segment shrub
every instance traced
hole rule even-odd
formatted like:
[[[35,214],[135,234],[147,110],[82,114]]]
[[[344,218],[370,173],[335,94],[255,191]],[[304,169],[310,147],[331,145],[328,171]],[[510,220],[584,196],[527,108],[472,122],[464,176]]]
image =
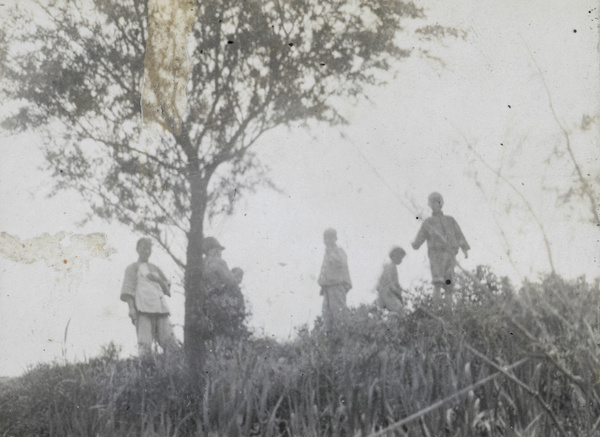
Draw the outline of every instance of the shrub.
[[[409,417],[413,417],[388,434],[470,436],[595,435],[600,413],[597,347],[597,315],[598,283],[590,284],[583,280],[567,281],[552,275],[524,284],[518,291],[505,279],[496,277],[488,268],[480,267],[474,272],[460,275],[453,309],[435,315],[427,297],[413,295],[414,312],[400,317],[365,304],[352,311],[351,323],[334,333],[325,333],[318,321],[312,332],[302,329],[294,341],[286,343],[254,338],[239,341],[217,338],[211,345],[203,379],[191,380],[180,352],[166,359],[162,355],[146,361],[120,359],[117,348],[110,344],[99,357],[84,363],[41,365],[3,385],[0,392],[0,431],[1,435],[84,436],[175,436],[214,435],[241,436],[256,435],[273,436],[370,435]]]

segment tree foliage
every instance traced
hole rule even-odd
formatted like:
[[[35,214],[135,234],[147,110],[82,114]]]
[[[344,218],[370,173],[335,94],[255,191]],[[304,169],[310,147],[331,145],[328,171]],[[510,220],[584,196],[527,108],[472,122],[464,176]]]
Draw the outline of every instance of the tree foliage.
[[[184,132],[178,137],[167,135],[145,142],[140,121],[141,84],[146,37],[144,1],[134,0],[128,2],[94,1],[92,6],[84,2],[57,2],[43,7],[43,21],[33,12],[15,11],[16,34],[11,35],[10,59],[2,65],[4,95],[18,102],[20,108],[3,121],[2,126],[13,131],[35,130],[46,135],[46,157],[58,189],[77,188],[99,216],[120,221],[167,244],[166,227],[175,227],[189,232],[190,198],[189,171],[197,171],[206,183],[222,163],[229,163],[228,171],[214,181],[208,195],[211,214],[231,211],[233,199],[264,177],[264,170],[249,149],[263,133],[277,126],[314,119],[331,123],[344,122],[330,98],[358,96],[365,85],[377,83],[377,71],[388,69],[392,59],[408,56],[409,51],[397,46],[396,32],[401,29],[401,18],[422,18],[423,12],[411,3],[369,1],[355,7],[344,1],[317,2],[305,0],[290,2],[209,1],[200,5],[194,30],[193,72],[189,90],[189,110],[185,117]]]
[[[146,28],[147,3],[142,0],[75,0],[42,2],[36,10],[13,9],[8,32],[2,34],[1,67],[3,96],[16,108],[2,121],[2,126],[12,132],[35,131],[45,138],[45,157],[53,174],[54,190],[75,189],[86,199],[95,215],[110,220],[116,219],[138,232],[154,237],[185,272],[186,302],[186,328],[198,320],[187,316],[201,306],[201,245],[204,216],[232,210],[235,199],[262,184],[269,184],[265,169],[252,149],[264,133],[279,126],[304,124],[309,120],[331,124],[344,123],[343,115],[336,109],[338,102],[363,96],[365,87],[380,84],[393,62],[411,55],[399,37],[405,20],[423,20],[425,12],[410,2],[381,0],[288,0],[211,0],[197,3],[197,18],[192,30],[191,79],[188,88],[188,107],[179,133],[146,134],[141,121],[141,90],[147,33]],[[437,26],[423,26],[416,35],[424,40],[451,34]],[[187,241],[186,256],[173,250],[172,241]]]

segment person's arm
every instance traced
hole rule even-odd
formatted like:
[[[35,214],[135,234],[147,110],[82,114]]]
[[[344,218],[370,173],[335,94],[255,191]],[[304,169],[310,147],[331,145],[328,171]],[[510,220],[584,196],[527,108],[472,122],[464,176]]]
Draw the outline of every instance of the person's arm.
[[[125,276],[121,292],[120,299],[128,304],[129,309],[128,314],[133,323],[135,324],[138,314],[137,309],[135,305],[135,294],[137,282],[137,264],[133,264],[128,266],[125,272]]]
[[[335,269],[340,267],[344,267],[347,263],[347,256],[343,249],[339,247],[326,247],[326,253],[327,265],[330,267]]]
[[[455,234],[457,242],[463,253],[466,259],[467,257],[468,259],[468,252],[470,249],[470,247],[460,227],[456,221],[457,220],[454,220]]]
[[[133,324],[135,324],[138,317],[138,312],[136,307],[134,298],[130,297],[126,297],[126,301],[128,304],[128,315],[130,318]]]
[[[423,223],[415,239],[412,244],[413,249],[418,250],[427,239],[428,234],[426,228],[425,223]]]
[[[397,267],[394,265],[390,265],[390,275],[391,279],[390,284],[390,289],[391,293],[395,295],[401,302],[402,300],[402,289],[399,283],[399,281],[397,271]]]
[[[317,281],[319,286],[323,287],[327,285],[328,265],[328,253],[326,249],[321,266],[319,276]],[[323,294],[323,290],[321,288],[321,295]]]
[[[158,283],[162,290],[165,295],[170,296],[170,282],[158,266],[152,265],[153,272],[148,275],[148,279]]]
[[[345,287],[347,292],[352,288],[352,284],[350,276],[348,262],[348,258],[346,253],[341,247],[337,247],[335,251],[335,255],[334,262],[332,268],[335,272],[336,282],[343,284]]]
[[[321,268],[320,274],[318,279],[318,283],[321,287],[325,287],[342,283],[346,284],[348,291],[351,287],[351,282],[347,274],[348,268],[347,261],[347,257],[343,249],[336,247],[327,247]]]
[[[393,293],[399,297],[401,297],[402,288],[401,287],[398,282],[396,282],[390,284],[390,289]]]
[[[402,290],[400,286],[399,285],[396,287],[390,287],[389,292],[394,296],[401,302],[403,302],[402,294]]]
[[[130,264],[126,269],[123,283],[120,296],[121,300],[126,302],[130,298],[135,298],[135,294],[137,283],[137,264]]]

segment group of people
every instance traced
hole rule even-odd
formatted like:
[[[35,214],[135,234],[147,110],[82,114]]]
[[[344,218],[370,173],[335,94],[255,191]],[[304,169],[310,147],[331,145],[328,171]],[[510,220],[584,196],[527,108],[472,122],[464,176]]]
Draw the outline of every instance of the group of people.
[[[129,305],[129,316],[136,328],[140,355],[149,354],[154,339],[166,353],[177,345],[169,319],[169,311],[164,296],[170,296],[170,282],[160,268],[148,261],[152,251],[152,241],[148,238],[141,238],[137,243],[138,261],[127,267],[120,298]],[[244,300],[240,288],[244,272],[238,267],[230,269],[222,258],[224,248],[215,237],[205,237],[202,247],[204,256],[203,289],[207,314],[211,316],[211,329],[220,335],[235,336],[243,326],[245,314]],[[433,215],[424,221],[412,245],[416,251],[427,241],[434,293],[433,302],[440,305],[442,288],[447,301],[451,298],[455,281],[454,270],[459,249],[468,257],[469,245],[455,219],[442,213],[443,197],[434,191],[427,200]],[[337,245],[337,232],[332,228],[325,230],[323,237],[325,253],[318,280],[323,298],[322,318],[327,332],[346,322],[348,314],[346,295],[352,287],[346,252]],[[401,314],[404,307],[401,287],[399,283],[397,268],[406,256],[406,251],[400,247],[393,247],[389,254],[390,262],[385,265],[377,285],[378,304],[387,310]]]
[[[448,305],[452,297],[455,281],[456,256],[460,248],[467,259],[470,247],[454,217],[443,215],[442,208],[444,203],[442,195],[435,192],[429,195],[428,202],[433,214],[424,221],[412,245],[413,249],[418,250],[426,241],[434,289],[432,297],[435,305],[441,305],[441,291],[444,290],[444,299]],[[352,287],[345,251],[337,245],[337,232],[333,229],[326,229],[324,235],[325,253],[318,281],[323,299],[322,316],[326,331],[346,322],[348,311],[346,304],[346,294]],[[403,248],[396,246],[389,253],[390,262],[385,265],[377,283],[378,305],[392,312],[402,314],[404,307],[402,292],[398,277],[397,266],[401,264],[407,253]]]
[[[137,243],[138,260],[127,267],[120,298],[129,305],[129,316],[136,329],[139,353],[142,357],[150,354],[154,340],[167,353],[171,352],[177,344],[169,317],[169,309],[164,298],[170,295],[170,282],[159,267],[149,262],[149,258],[152,252],[152,239],[142,237]],[[204,257],[203,270],[203,291],[205,298],[205,313],[210,315],[210,330],[221,335],[232,337],[241,335],[245,329],[243,321],[246,314],[244,300],[240,288],[243,280],[244,272],[240,267],[229,268],[222,256],[224,248],[215,237],[207,237],[203,240],[202,249]]]

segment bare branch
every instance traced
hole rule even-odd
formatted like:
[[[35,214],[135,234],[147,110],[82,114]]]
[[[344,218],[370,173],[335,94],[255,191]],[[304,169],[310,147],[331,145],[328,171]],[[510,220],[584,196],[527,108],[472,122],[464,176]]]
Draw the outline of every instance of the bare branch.
[[[594,194],[594,193],[582,171],[578,161],[575,156],[572,146],[569,132],[560,120],[555,109],[550,91],[544,76],[538,63],[529,48],[526,46],[529,54],[538,71],[544,88],[546,93],[550,110],[554,119],[562,133],[565,139],[565,145],[571,162],[575,170],[583,191],[589,202],[590,212],[591,212],[596,226],[600,226],[600,217],[598,211],[599,207],[599,203]]]
[[[496,169],[489,164],[477,151],[473,145],[469,141],[461,130],[452,125],[456,129],[463,139],[468,148],[484,166],[484,167],[495,175],[505,183],[521,200],[529,212],[541,232],[547,255],[549,264],[552,272],[555,273],[555,269],[551,247],[545,228],[543,224],[533,209],[530,202],[528,200],[522,193],[512,182]]]

